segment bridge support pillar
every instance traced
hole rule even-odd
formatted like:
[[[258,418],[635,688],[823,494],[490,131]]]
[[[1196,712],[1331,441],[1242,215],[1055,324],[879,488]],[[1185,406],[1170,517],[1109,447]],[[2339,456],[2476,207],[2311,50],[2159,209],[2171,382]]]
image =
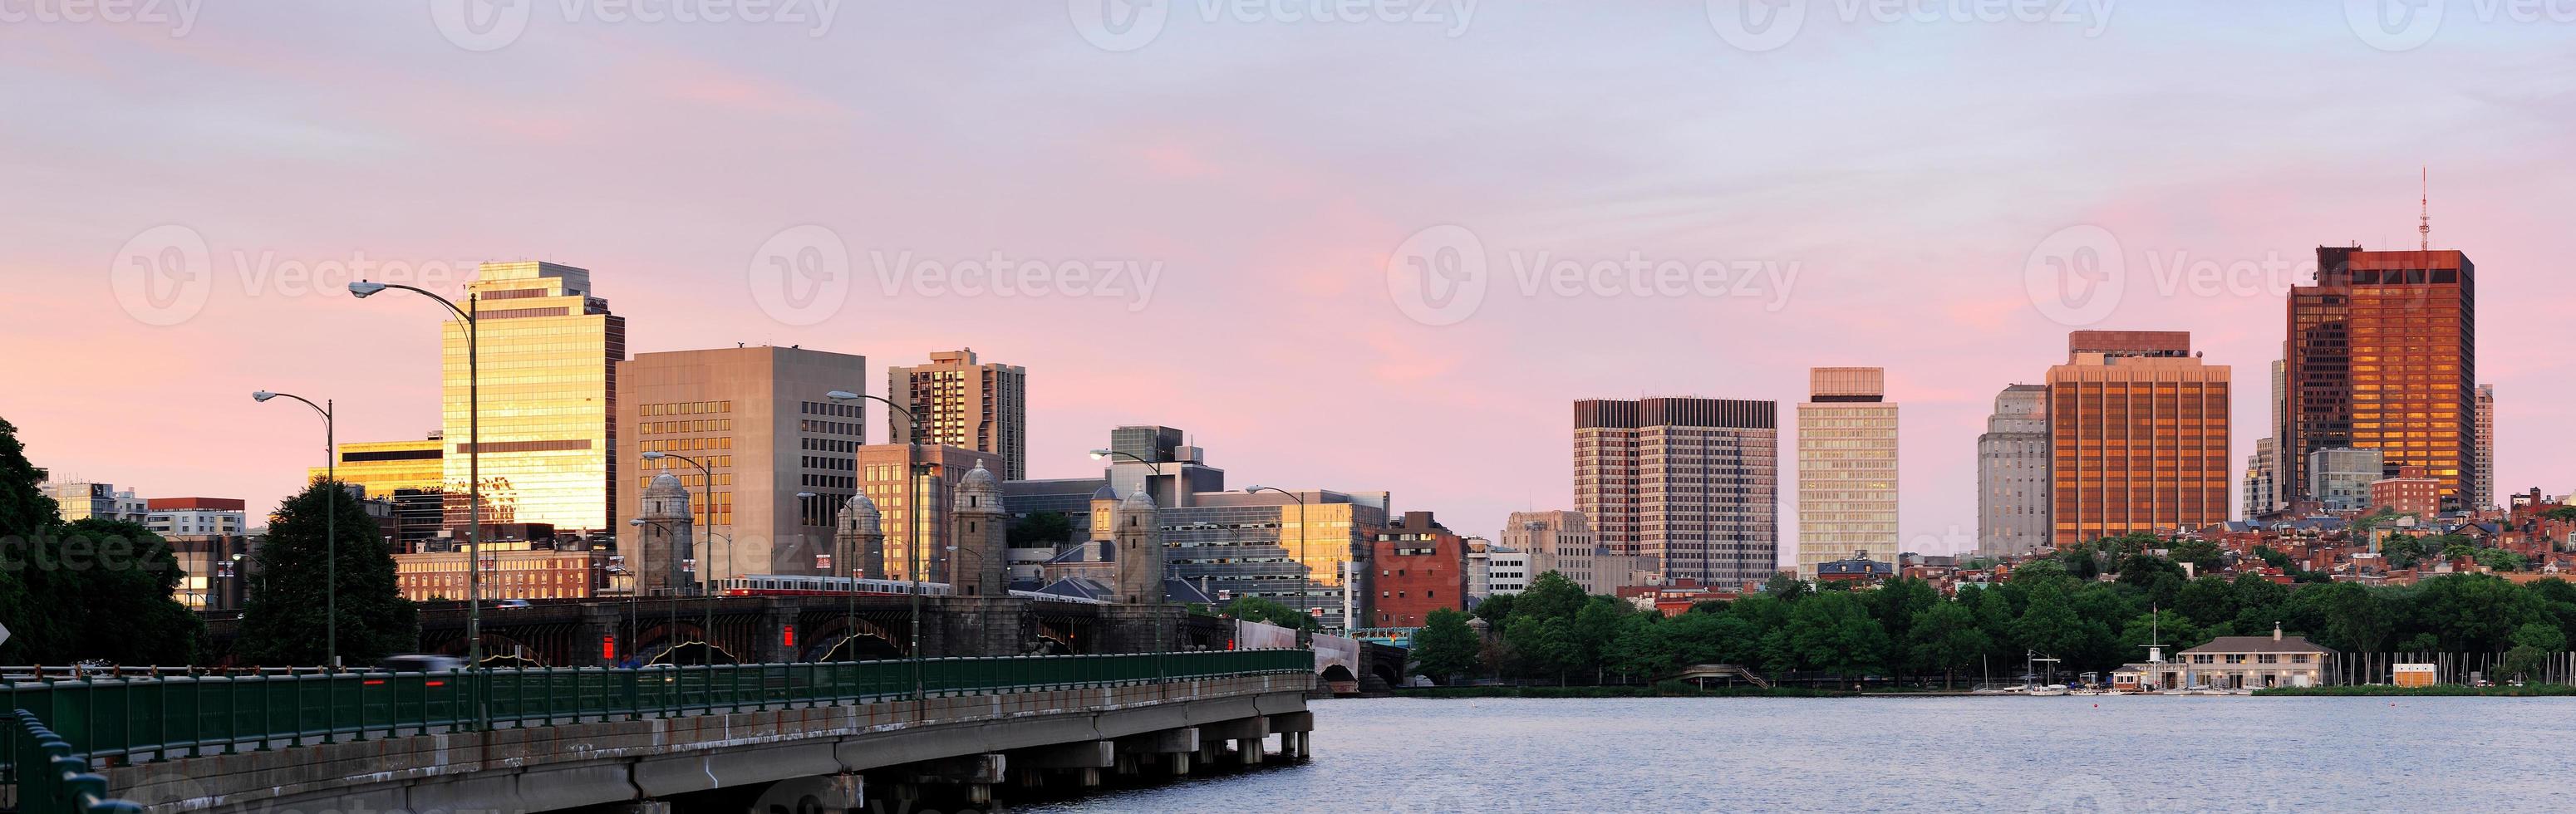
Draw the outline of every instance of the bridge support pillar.
[[[610,810],[618,814],[673,814],[673,806],[669,801],[661,800],[645,800],[613,805]]]
[[[992,788],[1006,781],[1010,764],[1003,754],[988,753],[910,764],[908,782],[896,792],[899,799],[918,799],[917,789],[910,787],[921,784],[961,785],[968,802],[975,805],[989,804],[993,799]]]
[[[799,607],[786,599],[769,599],[761,617],[760,630],[761,639],[748,649],[763,663],[791,663],[800,661],[797,647],[789,645],[786,631],[794,625]],[[807,635],[807,631],[797,631],[796,636],[800,638]]]
[[[1202,749],[1199,729],[1195,727],[1182,727],[1116,739],[1117,750],[1122,760],[1122,774],[1128,773],[1126,766],[1134,765],[1139,771],[1144,764],[1158,758],[1162,760],[1169,774],[1183,776],[1189,773],[1193,755]]]
[[[1268,730],[1281,735],[1282,750],[1281,758],[1291,760],[1303,760],[1310,757],[1309,738],[1314,727],[1313,715],[1309,710],[1268,716]]]
[[[1258,765],[1264,750],[1264,742],[1269,732],[1269,717],[1256,716],[1237,720],[1205,725],[1199,728],[1203,745],[1210,740],[1220,743],[1231,741],[1235,746],[1239,763],[1246,766]],[[1209,754],[1204,756],[1212,761],[1216,756]]]

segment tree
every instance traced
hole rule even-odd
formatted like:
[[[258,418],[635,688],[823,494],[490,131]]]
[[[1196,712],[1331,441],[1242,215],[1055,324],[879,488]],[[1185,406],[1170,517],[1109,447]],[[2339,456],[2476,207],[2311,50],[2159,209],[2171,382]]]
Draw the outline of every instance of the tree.
[[[2168,551],[2170,559],[2175,562],[2192,564],[2199,574],[2210,574],[2224,568],[2226,564],[2225,558],[2216,545],[2210,541],[2194,538],[2177,539],[2171,543]]]
[[[40,599],[42,586],[33,584],[48,575],[32,566],[40,536],[59,522],[56,503],[38,489],[39,474],[26,458],[14,425],[0,418],[0,616],[13,632],[10,641],[0,645],[0,663],[29,664],[62,660],[45,658],[71,637],[68,615],[49,611],[60,606]]]
[[[2380,553],[2387,559],[2389,567],[2400,569],[2413,568],[2420,560],[2425,552],[2421,539],[2412,535],[2392,535],[2380,544]]]
[[[1560,573],[1550,571],[1539,575],[1511,602],[1510,611],[1513,618],[1528,617],[1569,619],[1584,605],[1588,598],[1583,589]]]
[[[1486,620],[1492,630],[1499,631],[1510,615],[1516,603],[1516,594],[1498,594],[1488,596],[1477,604],[1473,610],[1474,617]]]
[[[183,575],[172,550],[163,539],[139,523],[87,517],[62,527],[50,544],[69,578],[56,583],[69,591],[59,597],[80,607],[73,621],[76,632],[66,657],[76,659],[101,659],[118,664],[160,665],[194,663],[204,624],[174,595]]]
[[[1961,602],[1939,602],[1915,614],[1909,625],[1908,667],[1915,670],[1940,671],[1944,676],[1944,687],[1952,685],[1956,671],[1970,666],[1992,646],[1991,638],[1978,628],[1975,612]]]
[[[364,508],[341,491],[343,484],[317,480],[304,491],[287,499],[272,517],[267,537],[254,559],[258,578],[253,580],[234,655],[246,662],[274,666],[316,666],[326,662],[329,596],[336,593],[338,652],[344,663],[363,665],[414,647],[418,639],[417,607],[400,595],[391,554]],[[337,584],[329,582],[331,553],[336,553]],[[326,512],[337,540],[326,537]]]
[[[2506,655],[2498,671],[2503,675],[2526,678],[2539,671],[2551,655],[2566,649],[2567,639],[2563,632],[2552,624],[2532,623],[2518,628],[2513,635],[2514,646]]]
[[[1795,604],[1791,612],[1786,645],[1803,668],[1835,674],[1846,679],[1856,677],[1879,667],[1888,644],[1884,629],[1870,616],[1861,601],[1849,593],[1819,593]]]
[[[1220,609],[1223,614],[1237,619],[1271,624],[1294,629],[1308,630],[1320,628],[1319,623],[1309,616],[1285,605],[1262,597],[1247,595],[1234,598]]]
[[[2498,548],[2477,548],[2472,555],[2477,563],[2497,571],[2508,572],[2524,570],[2527,566],[2527,558],[2518,553]]]
[[[1050,548],[1072,540],[1075,532],[1069,517],[1061,512],[1036,512],[1013,520],[1006,531],[1007,545],[1013,548]]]
[[[1444,685],[1450,683],[1456,676],[1473,672],[1478,666],[1478,656],[1483,644],[1479,637],[1467,623],[1471,616],[1461,611],[1440,608],[1428,614],[1422,627],[1415,632],[1410,653],[1418,673]]]
[[[1814,592],[1813,585],[1792,575],[1784,573],[1775,573],[1766,582],[1763,593],[1785,602],[1793,602]]]
[[[2177,595],[2176,608],[2196,625],[2205,627],[2231,620],[2238,615],[2237,593],[2224,578],[2212,575],[2195,579],[2185,584]]]

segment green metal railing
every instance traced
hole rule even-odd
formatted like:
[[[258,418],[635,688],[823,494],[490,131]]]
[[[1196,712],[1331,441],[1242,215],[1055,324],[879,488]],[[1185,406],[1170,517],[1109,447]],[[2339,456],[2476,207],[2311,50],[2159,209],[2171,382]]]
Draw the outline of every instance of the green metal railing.
[[[75,752],[70,744],[45,726],[34,713],[23,709],[0,711],[0,727],[6,730],[0,741],[0,759],[5,759],[6,767],[0,767],[0,783],[6,783],[14,794],[13,809],[21,814],[138,814],[144,809],[135,803],[107,798],[106,778],[90,772],[87,758]]]
[[[25,710],[49,726],[77,759],[159,760],[484,728],[525,727],[902,700],[916,693],[915,661],[890,661],[615,668],[509,669],[439,673],[347,673],[250,676],[48,679],[0,685],[0,711]],[[1313,657],[1308,650],[1246,650],[1143,654],[930,659],[919,662],[919,692],[932,697],[1124,685],[1224,676],[1313,672]],[[22,776],[21,794],[34,790]]]

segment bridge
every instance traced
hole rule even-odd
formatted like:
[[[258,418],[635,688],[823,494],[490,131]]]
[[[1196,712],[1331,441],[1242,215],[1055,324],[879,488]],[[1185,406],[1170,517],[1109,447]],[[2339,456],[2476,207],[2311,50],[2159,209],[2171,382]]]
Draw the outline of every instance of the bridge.
[[[1109,776],[1176,777],[1212,765],[1254,765],[1271,758],[1265,744],[1275,734],[1281,760],[1305,758],[1314,721],[1304,702],[1314,683],[1315,655],[1306,649],[605,668],[527,668],[431,673],[355,673],[31,681],[0,686],[6,797],[23,814],[117,814],[137,803],[154,811],[493,811],[538,812],[588,808],[646,813],[719,805],[778,811],[881,806],[886,810],[983,808],[1018,789],[1089,787]]]

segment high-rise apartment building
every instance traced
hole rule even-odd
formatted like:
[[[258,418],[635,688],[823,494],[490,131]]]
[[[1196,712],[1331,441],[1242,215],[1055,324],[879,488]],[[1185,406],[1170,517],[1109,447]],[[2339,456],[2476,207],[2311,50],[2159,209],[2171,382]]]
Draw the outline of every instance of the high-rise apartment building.
[[[2132,532],[2166,533],[2225,521],[2230,514],[2230,367],[2204,364],[2190,349],[2189,332],[2141,331],[2076,331],[2070,336],[2069,361],[2048,370],[2049,419],[2052,430],[2052,543],[2059,547]]]
[[[2475,455],[2475,489],[2470,507],[2473,511],[2496,508],[2495,445],[2495,414],[2494,387],[2490,385],[2478,385],[2476,392],[2476,425],[2474,451]]]
[[[2276,481],[2277,465],[2274,439],[2267,437],[2256,442],[2255,451],[2249,455],[2243,481],[2243,498],[2242,515],[2244,519],[2253,520],[2277,509],[2276,499],[2279,489]]]
[[[1978,445],[1979,532],[1977,556],[1989,558],[2030,553],[2051,544],[2050,503],[2050,430],[2047,413],[2047,389],[2044,385],[2014,384],[2000,392]]]
[[[1778,560],[1778,435],[1776,402],[1691,398],[1652,398],[1637,401],[1583,400],[1574,404],[1574,451],[1577,509],[1592,521],[1596,537],[1614,553],[1631,553],[1646,557],[1666,580],[1690,578],[1711,586],[1765,581],[1776,571]]]
[[[551,262],[484,263],[466,289],[479,337],[481,404],[479,472],[484,523],[543,523],[568,536],[611,531],[616,527],[619,483],[615,366],[625,358],[626,325],[593,290],[589,271]],[[466,489],[474,463],[467,331],[453,319],[443,327],[443,401],[446,525],[458,536],[473,517]]]
[[[865,357],[790,347],[751,346],[638,354],[618,365],[620,470],[629,474],[620,495],[619,516],[636,517],[639,493],[657,474],[673,474],[693,496],[698,538],[715,542],[707,572],[718,578],[748,574],[842,574],[851,565],[817,558],[830,553],[835,514],[857,490],[856,451],[864,442],[861,404],[834,401],[828,394],[866,380]],[[620,551],[632,550],[643,531],[631,526],[619,530]],[[642,458],[648,452],[665,456],[653,461]]]
[[[2245,484],[2243,516],[2250,520],[2285,508],[2298,489],[2286,480],[2296,468],[2284,460],[2289,410],[2287,368],[2287,360],[2274,360],[2270,366],[2270,434],[2256,443],[2256,451],[2250,455]]]
[[[1869,550],[1892,554],[1898,549],[1898,404],[1884,401],[1884,374],[1881,368],[1833,367],[1810,369],[1810,400],[1797,405],[1799,518],[1798,567],[1800,578],[1813,579],[1820,564],[1851,558],[1856,551]]]
[[[972,348],[949,352],[934,352],[925,366],[889,366],[889,398],[906,405],[918,423],[910,423],[902,412],[891,412],[887,442],[952,446],[1000,455],[1006,468],[995,471],[1009,481],[1026,478],[1026,371],[1018,366],[979,362]]]
[[[2316,450],[2346,447],[2380,449],[2390,467],[2417,466],[2441,483],[2440,495],[2447,506],[2464,506],[2479,494],[2476,454],[2475,288],[2473,264],[2459,250],[2365,251],[2355,247],[2319,247],[2316,285],[2292,287],[2288,305],[2288,414],[2283,442],[2284,462],[2302,469],[2286,482],[2299,486],[2308,484],[2304,464]]]

